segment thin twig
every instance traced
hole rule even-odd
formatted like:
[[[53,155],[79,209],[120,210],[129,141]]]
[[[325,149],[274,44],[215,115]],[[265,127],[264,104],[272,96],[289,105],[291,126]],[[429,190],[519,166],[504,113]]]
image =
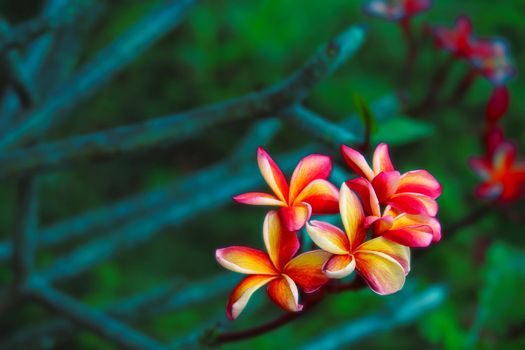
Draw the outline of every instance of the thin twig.
[[[479,74],[478,70],[474,69],[475,68],[470,68],[463,78],[458,83],[452,93],[448,101],[448,106],[452,107],[457,106],[464,100]]]

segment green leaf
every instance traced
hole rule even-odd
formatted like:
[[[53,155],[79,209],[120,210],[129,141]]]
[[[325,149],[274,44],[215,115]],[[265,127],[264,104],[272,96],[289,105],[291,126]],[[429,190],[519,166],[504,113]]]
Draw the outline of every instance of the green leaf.
[[[354,102],[357,112],[359,118],[367,130],[368,128],[371,135],[375,134],[378,128],[377,119],[373,113],[367,102],[358,94],[354,92],[353,98]]]
[[[431,136],[434,132],[434,128],[431,124],[406,117],[397,117],[388,120],[378,125],[378,130],[372,138],[373,142],[376,143],[383,142],[391,144],[406,144],[424,138]]]

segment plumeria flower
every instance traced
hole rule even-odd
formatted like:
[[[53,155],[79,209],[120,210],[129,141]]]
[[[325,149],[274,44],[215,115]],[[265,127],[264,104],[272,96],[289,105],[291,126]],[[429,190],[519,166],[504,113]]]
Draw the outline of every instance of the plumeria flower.
[[[436,46],[450,52],[460,58],[469,58],[474,54],[479,53],[479,49],[481,49],[480,44],[472,35],[472,25],[470,19],[466,16],[461,16],[456,19],[455,27],[451,29],[443,27],[438,27],[433,29],[432,32]]]
[[[351,169],[358,175],[370,181],[381,205],[387,205],[396,210],[410,214],[418,215],[435,216],[438,210],[436,199],[440,196],[442,188],[439,182],[426,170],[416,170],[407,172],[401,175],[393,166],[389,155],[388,146],[385,144],[379,144],[375,150],[373,157],[373,165],[371,169],[363,155],[359,152],[343,144],[341,148],[344,159]],[[352,182],[347,183],[352,187]],[[357,191],[358,189],[352,188]]]
[[[494,143],[488,145],[488,157],[475,157],[470,159],[470,164],[472,168],[480,177],[484,181],[475,188],[475,193],[479,198],[493,199],[502,202],[509,202],[520,198],[523,194],[525,183],[525,162],[516,161],[516,146],[512,143],[508,141],[500,139],[498,135],[488,139]]]
[[[227,315],[229,319],[236,319],[243,310],[254,292],[267,284],[267,292],[271,300],[280,307],[291,312],[301,311],[302,305],[298,303],[299,295],[298,285],[305,293],[313,293],[329,280],[322,272],[322,267],[331,255],[321,250],[310,251],[294,257],[300,246],[297,236],[294,232],[288,232],[282,224],[276,211],[271,211],[266,215],[263,227],[263,236],[267,253],[250,247],[234,246],[216,250],[216,259],[222,266],[232,271],[249,275],[240,282],[234,289],[230,297],[227,307]]]
[[[277,206],[281,207],[278,211],[281,218],[288,231],[297,231],[303,227],[312,214],[330,214],[337,213],[338,207],[338,192],[336,187],[326,180],[330,175],[332,168],[331,159],[326,155],[313,154],[303,158],[294,170],[289,184],[278,166],[263,148],[259,148],[257,154],[259,168],[264,179],[275,194],[270,194],[258,192],[250,192],[233,197],[235,201],[243,204]]]
[[[349,187],[359,194],[367,213],[371,213],[365,219],[364,224],[366,228],[372,228],[374,236],[379,236],[402,245],[410,247],[426,247],[433,243],[438,242],[441,238],[441,226],[439,222],[436,218],[424,215],[415,215],[409,214],[395,210],[387,205],[382,214],[380,208],[379,201],[371,183],[364,178],[357,178],[347,182]]]
[[[509,107],[510,103],[510,94],[507,87],[505,85],[501,85],[494,88],[488,101],[485,112],[488,123],[494,124],[500,120],[506,113]]]
[[[356,194],[343,184],[340,191],[340,212],[345,231],[344,232],[336,226],[320,221],[311,221],[306,227],[308,233],[314,243],[324,250],[332,255],[323,267],[325,274],[331,278],[343,278],[349,275],[356,269],[374,292],[383,295],[395,293],[403,287],[406,276],[410,269],[410,251],[407,247],[397,244],[382,237],[379,237],[366,241],[366,230],[364,226],[365,217],[362,206]]]
[[[427,11],[432,5],[432,0],[369,0],[364,7],[364,12],[368,15],[392,21],[397,21],[409,18],[421,12]]]
[[[500,38],[488,41],[480,41],[480,48],[482,45],[483,49],[478,50],[479,52],[471,56],[470,61],[472,65],[495,86],[500,86],[505,84],[516,75],[517,71],[512,62],[509,45],[503,39]]]

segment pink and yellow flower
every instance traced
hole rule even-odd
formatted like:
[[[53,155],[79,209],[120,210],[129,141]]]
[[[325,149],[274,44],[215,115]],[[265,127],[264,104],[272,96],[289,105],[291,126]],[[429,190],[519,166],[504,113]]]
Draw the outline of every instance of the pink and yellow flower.
[[[264,149],[259,148],[257,154],[258,164],[263,178],[272,190],[274,194],[251,192],[233,197],[236,202],[253,205],[280,206],[279,215],[288,231],[296,231],[302,228],[310,218],[312,214],[330,214],[337,213],[338,207],[338,193],[337,188],[327,181],[332,169],[331,159],[326,155],[313,154],[303,158],[294,170],[289,184],[278,166]]]
[[[502,202],[510,202],[518,199],[523,195],[525,187],[525,162],[516,160],[516,146],[512,143],[503,139],[502,134],[497,131],[488,136],[487,156],[483,157],[474,157],[470,159],[470,164],[472,168],[480,177],[483,181],[476,188],[475,193],[479,198],[493,199]]]
[[[331,255],[323,267],[325,274],[331,278],[343,278],[349,275],[356,269],[374,292],[383,295],[395,293],[403,287],[406,276],[410,269],[410,251],[407,247],[397,244],[382,237],[379,237],[366,241],[365,215],[361,204],[357,196],[347,185],[343,184],[340,191],[340,213],[344,228],[344,232],[336,226],[320,221],[311,221],[306,227],[308,234],[316,245]]]
[[[358,175],[368,180],[372,185],[379,201],[380,205],[388,205],[397,211],[415,215],[423,215],[432,217],[436,215],[438,210],[436,199],[440,196],[442,188],[439,182],[426,170],[416,170],[407,172],[401,175],[400,172],[395,170],[390,158],[387,144],[379,144],[375,150],[373,157],[373,165],[371,169],[363,155],[359,152],[343,144],[341,148],[344,159],[351,169]],[[352,188],[352,181],[347,184]],[[366,212],[370,215],[370,209]]]
[[[302,306],[299,302],[299,286],[305,293],[313,293],[329,280],[322,272],[322,268],[330,256],[327,252],[320,250],[311,251],[295,256],[300,246],[297,236],[294,232],[288,232],[281,222],[276,211],[271,211],[266,215],[263,227],[263,237],[267,253],[256,249],[240,246],[234,246],[216,250],[216,259],[221,265],[229,270],[249,275],[240,282],[234,289],[230,297],[227,307],[227,315],[229,319],[236,319],[242,311],[255,291],[267,284],[267,292],[270,298],[275,304],[284,309],[293,312],[301,311]]]
[[[359,195],[366,210],[370,214],[366,218],[364,224],[366,228],[372,228],[374,236],[381,236],[389,240],[408,247],[426,247],[433,243],[438,242],[441,238],[441,227],[439,221],[433,217],[409,214],[395,210],[387,205],[382,214],[378,199],[371,183],[363,177],[347,181],[347,185]]]
[[[432,5],[432,0],[369,0],[364,7],[364,12],[368,15],[392,21],[397,21],[409,18],[421,12],[427,11]]]

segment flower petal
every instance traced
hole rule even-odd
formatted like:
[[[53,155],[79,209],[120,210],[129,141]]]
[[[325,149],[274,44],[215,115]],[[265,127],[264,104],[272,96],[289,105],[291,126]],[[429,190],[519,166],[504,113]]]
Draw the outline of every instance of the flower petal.
[[[247,304],[252,295],[255,291],[271,281],[279,277],[277,276],[253,275],[245,278],[235,287],[230,297],[227,307],[227,317],[231,320],[236,319],[243,310]]]
[[[301,311],[303,306],[298,303],[299,293],[296,284],[288,276],[284,275],[280,278],[273,281],[269,284],[267,289],[270,299],[276,304],[283,309],[292,312],[296,312]]]
[[[324,265],[332,255],[322,250],[312,250],[299,255],[290,261],[284,268],[284,273],[287,275],[299,285],[304,292],[309,293],[313,292],[319,289],[322,285],[326,283],[328,279],[323,273],[322,269]]]
[[[248,247],[238,246],[233,246],[216,250],[216,260],[224,267],[232,271],[247,274],[252,274],[273,275],[278,273],[269,258],[267,254],[259,250]]]
[[[374,152],[373,159],[373,170],[375,175],[377,175],[381,172],[390,172],[395,170],[390,159],[388,145],[381,142],[376,148]]]
[[[359,152],[345,145],[341,145],[341,151],[345,161],[350,168],[359,176],[364,177],[370,181],[374,178],[374,173],[372,169],[371,169],[363,155]]]
[[[499,172],[504,172],[510,169],[514,163],[516,156],[517,151],[515,145],[509,142],[502,142],[496,149],[493,158],[493,168],[496,172],[501,171]]]
[[[293,202],[302,190],[313,181],[319,179],[326,180],[330,175],[332,168],[332,162],[330,157],[324,155],[312,154],[302,159],[294,170],[290,183],[290,188],[289,201]]]
[[[413,170],[415,171],[410,171],[402,175],[400,180],[398,190],[397,188],[397,193],[408,192],[419,193],[435,199],[441,195],[442,187],[440,183],[426,170]]]
[[[340,279],[348,276],[354,271],[356,264],[355,260],[353,256],[349,254],[343,255],[335,255],[330,258],[324,267],[324,271],[327,277],[334,279]]]
[[[275,206],[282,206],[286,205],[286,204],[274,196],[266,193],[258,192],[249,192],[247,193],[241,194],[234,197],[233,196],[233,200],[239,203],[252,205]]]
[[[374,189],[380,203],[384,203],[398,190],[398,186],[400,182],[401,174],[397,171],[391,171],[387,172],[380,172],[372,181],[373,190]]]
[[[363,242],[366,237],[366,231],[364,228],[364,214],[362,206],[356,194],[344,183],[342,184],[340,192],[340,211],[342,220],[348,239],[351,251],[355,247]]]
[[[263,237],[268,254],[270,258],[277,270],[281,271],[284,266],[296,253],[300,247],[300,243],[295,232],[291,232],[286,229],[280,219],[277,211],[270,211],[266,216],[263,225]]]
[[[363,277],[373,291],[381,295],[386,295],[394,293],[398,291],[403,287],[405,280],[405,273],[402,267],[397,261],[385,254],[376,252],[366,251],[359,251],[354,254],[356,261],[356,267],[361,276]]]
[[[299,194],[294,200],[293,205],[296,205],[302,202],[308,203],[312,208],[312,214],[331,214],[338,213],[339,209],[339,193],[336,187],[326,180],[318,179],[309,183]]]
[[[370,216],[366,217],[364,225],[366,226],[364,227],[371,227],[373,231],[374,234],[377,235],[381,234],[388,230],[392,227],[394,220],[392,216],[388,215],[382,217]]]
[[[397,261],[402,267],[406,275],[410,270],[410,249],[407,247],[393,242],[386,239],[382,237],[378,237],[367,241],[357,248],[358,251],[376,252],[381,253],[387,255]]]
[[[430,227],[432,231],[432,242],[438,242],[441,238],[441,226],[439,222],[436,218],[423,215],[413,215],[402,213],[404,214],[399,215],[396,217],[392,226],[392,229],[399,229],[404,227],[408,227],[424,225]]]
[[[306,224],[306,230],[313,242],[320,248],[329,253],[338,255],[343,254],[348,254],[350,248],[348,239],[345,233],[337,227],[328,223],[314,220]]]
[[[269,186],[275,194],[280,201],[287,202],[288,200],[288,185],[285,177],[280,169],[277,165],[265,150],[261,147],[259,147],[257,153],[258,166],[264,179]]]
[[[382,237],[399,244],[409,247],[425,247],[429,246],[432,242],[433,238],[433,233],[432,228],[426,225],[420,225],[418,226],[410,226],[404,227],[397,229],[392,229],[387,231],[382,234]]]
[[[364,178],[357,178],[355,179],[349,180],[345,183],[349,188],[358,194],[362,201],[364,206],[365,212],[370,216],[381,216],[380,211],[380,207],[378,198],[376,193],[372,185],[369,181]]]
[[[485,180],[489,179],[490,178],[491,170],[491,166],[487,161],[486,159],[477,157],[473,157],[469,159],[469,164],[470,166],[479,177]]]
[[[288,231],[297,231],[303,228],[306,223],[309,219],[312,213],[311,206],[307,203],[301,203],[292,207],[283,207],[278,211],[281,219],[284,225]]]
[[[404,193],[399,193],[392,196],[388,202],[389,205],[398,210],[410,214],[421,214],[431,216],[435,216],[438,210],[438,206],[435,200],[430,197],[417,193],[413,193],[408,192]]]

